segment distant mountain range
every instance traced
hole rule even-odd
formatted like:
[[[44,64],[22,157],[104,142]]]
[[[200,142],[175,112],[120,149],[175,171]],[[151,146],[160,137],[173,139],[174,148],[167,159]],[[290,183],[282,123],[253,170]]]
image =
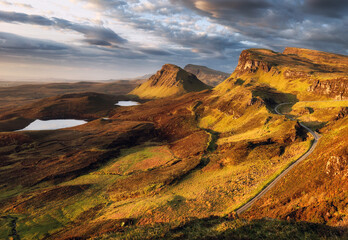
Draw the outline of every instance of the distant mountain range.
[[[185,66],[184,70],[191,73],[196,75],[198,79],[210,86],[215,86],[222,82],[230,76],[230,74],[212,69],[205,66],[196,65],[190,64],[189,64]]]

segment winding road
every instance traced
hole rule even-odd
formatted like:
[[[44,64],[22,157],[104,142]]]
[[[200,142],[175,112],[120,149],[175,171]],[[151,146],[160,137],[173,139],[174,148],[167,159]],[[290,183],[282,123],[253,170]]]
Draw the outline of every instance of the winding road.
[[[263,196],[272,188],[290,171],[296,166],[304,160],[314,151],[321,136],[317,133],[313,131],[309,128],[300,122],[298,123],[304,128],[314,137],[314,141],[313,141],[311,146],[308,150],[307,152],[294,162],[285,170],[279,175],[265,188],[260,192],[253,198],[247,202],[247,203],[236,210],[237,215],[241,214],[251,207],[255,202]],[[275,107],[275,112],[280,115],[285,115],[280,112],[279,111],[279,107],[284,106],[282,105],[294,104],[292,103],[281,103]],[[289,117],[289,119],[293,120],[295,119],[293,119]]]

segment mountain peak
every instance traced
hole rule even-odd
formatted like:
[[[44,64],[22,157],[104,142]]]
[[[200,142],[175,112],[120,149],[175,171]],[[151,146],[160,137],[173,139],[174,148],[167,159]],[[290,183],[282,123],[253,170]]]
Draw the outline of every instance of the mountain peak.
[[[188,92],[197,91],[201,91],[205,89],[209,89],[209,87],[199,80],[194,74],[190,73],[179,67],[175,65],[171,64],[165,64],[157,73],[150,77],[148,81],[140,85],[129,94],[140,96],[138,97],[143,98],[149,98],[147,99],[156,98],[160,98],[172,96],[176,96],[184,94]]]

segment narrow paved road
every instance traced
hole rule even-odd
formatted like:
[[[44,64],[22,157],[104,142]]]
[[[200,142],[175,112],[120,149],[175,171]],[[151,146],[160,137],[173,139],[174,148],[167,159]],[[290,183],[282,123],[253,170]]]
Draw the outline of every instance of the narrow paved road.
[[[282,178],[290,171],[301,162],[304,160],[313,152],[317,145],[318,141],[319,140],[321,136],[300,122],[298,123],[309,132],[314,138],[314,140],[311,146],[305,154],[303,155],[296,161],[292,164],[285,170],[279,175],[264,189],[253,198],[244,205],[235,211],[239,215],[246,211],[248,209],[259,199],[263,196],[273,187],[279,182],[281,178]],[[287,105],[293,103],[284,103],[277,105],[275,108],[275,112],[280,115],[284,115],[278,110],[280,106]],[[293,121],[294,119],[289,118]]]

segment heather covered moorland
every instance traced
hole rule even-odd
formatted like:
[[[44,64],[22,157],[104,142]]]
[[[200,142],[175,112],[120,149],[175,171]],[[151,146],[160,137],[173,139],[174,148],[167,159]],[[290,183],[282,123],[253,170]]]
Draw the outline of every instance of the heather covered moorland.
[[[342,239],[347,238],[347,125],[347,56],[304,49],[287,48],[283,53],[262,49],[248,49],[241,53],[238,65],[231,76],[214,88],[208,87],[193,75],[174,65],[166,65],[158,72],[133,90],[110,94],[111,87],[90,92],[67,94],[46,98],[2,110],[0,117],[0,205],[1,217],[0,238],[43,239],[227,239]],[[86,119],[88,123],[70,128],[40,131],[17,131],[36,119],[58,119]],[[237,214],[238,210],[264,189],[309,150],[314,151],[289,172],[246,211]],[[120,101],[137,100],[141,105],[123,107],[114,104]],[[314,137],[304,126],[316,130],[321,138],[313,148]]]

